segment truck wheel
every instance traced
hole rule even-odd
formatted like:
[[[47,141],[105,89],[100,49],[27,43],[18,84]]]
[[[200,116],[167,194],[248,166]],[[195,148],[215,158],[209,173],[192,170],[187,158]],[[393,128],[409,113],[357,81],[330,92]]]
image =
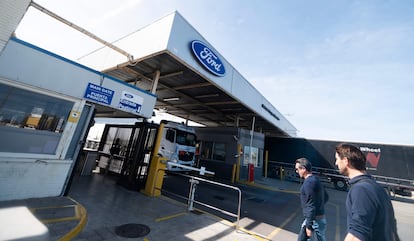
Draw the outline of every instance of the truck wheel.
[[[343,180],[334,180],[334,185],[336,189],[343,191],[347,191],[348,189],[347,183]]]

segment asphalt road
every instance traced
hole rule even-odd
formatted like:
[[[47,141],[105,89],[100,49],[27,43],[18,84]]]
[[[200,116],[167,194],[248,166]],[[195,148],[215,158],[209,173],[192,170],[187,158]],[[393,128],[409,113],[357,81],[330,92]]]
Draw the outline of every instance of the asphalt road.
[[[256,233],[264,240],[274,240],[295,241],[301,224],[303,220],[300,205],[298,191],[300,187],[300,183],[289,182],[283,185],[287,185],[290,187],[283,190],[277,188],[281,181],[275,180],[275,182],[269,181],[263,189],[260,185],[233,185],[241,190],[240,227],[251,232]],[[233,222],[237,220],[233,215],[237,215],[239,199],[238,191],[231,188],[223,187],[200,181],[196,188],[194,197],[194,207]],[[336,190],[327,185],[327,190],[330,196],[329,202],[326,207],[326,213],[328,224],[326,236],[327,240],[339,241],[344,239],[346,232],[346,220],[345,201],[347,193],[343,191]],[[414,199],[396,197],[393,201],[401,240],[413,240],[414,236],[410,230],[414,230]],[[188,177],[172,175],[167,175],[163,184],[163,194],[182,202],[186,203],[189,196],[190,184]],[[220,183],[230,184],[222,181]]]

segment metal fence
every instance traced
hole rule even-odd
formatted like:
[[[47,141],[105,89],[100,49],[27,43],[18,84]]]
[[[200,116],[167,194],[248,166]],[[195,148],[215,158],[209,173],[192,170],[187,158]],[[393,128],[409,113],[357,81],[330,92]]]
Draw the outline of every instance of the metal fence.
[[[185,174],[183,173],[175,172],[171,174],[183,177],[188,178],[190,185],[188,196],[178,195],[180,194],[172,193],[162,188],[156,187],[153,188],[163,192],[165,192],[177,197],[187,200],[187,211],[194,211],[194,205],[197,204],[202,206],[222,213],[223,214],[236,218],[236,224],[235,228],[239,230],[239,226],[241,207],[241,190],[237,187],[199,177]],[[206,183],[210,185],[216,186],[236,191],[238,200],[237,205],[237,212],[232,212],[228,210],[225,210],[216,206],[206,203],[205,200],[199,200],[196,198],[197,186],[201,183]],[[158,173],[165,170],[160,169],[157,173],[157,175],[161,175]]]

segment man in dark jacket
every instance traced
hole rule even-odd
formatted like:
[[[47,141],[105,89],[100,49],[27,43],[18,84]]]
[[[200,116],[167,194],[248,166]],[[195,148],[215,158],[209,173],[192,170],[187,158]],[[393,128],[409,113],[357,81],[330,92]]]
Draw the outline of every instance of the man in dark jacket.
[[[344,241],[399,241],[393,207],[389,197],[385,191],[370,175],[366,174],[366,156],[356,147],[345,143],[337,146],[335,155],[336,163],[340,173],[350,178],[349,184],[351,185],[346,201],[347,217],[347,234]]]
[[[312,175],[312,166],[309,160],[305,158],[300,158],[296,160],[295,169],[301,178],[305,178],[303,184],[300,190],[301,194],[300,198],[303,214],[305,219],[302,225],[298,240],[302,240],[304,234],[303,231],[305,231],[307,237],[316,236],[312,234],[316,234],[318,236],[318,240],[325,241],[325,233],[327,221],[326,221],[324,205],[325,205],[325,193],[324,188],[319,179],[319,177]]]

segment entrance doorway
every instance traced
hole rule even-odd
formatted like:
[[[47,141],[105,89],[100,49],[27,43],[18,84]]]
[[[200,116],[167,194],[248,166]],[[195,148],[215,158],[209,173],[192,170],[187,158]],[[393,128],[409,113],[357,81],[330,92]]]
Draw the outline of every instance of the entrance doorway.
[[[98,160],[98,166],[100,169],[100,173],[107,175],[114,175],[118,177],[117,183],[129,189],[137,191],[144,188],[147,178],[152,152],[155,142],[159,125],[154,123],[138,122],[133,125],[121,125],[107,124],[105,127],[98,150],[99,155]]]

